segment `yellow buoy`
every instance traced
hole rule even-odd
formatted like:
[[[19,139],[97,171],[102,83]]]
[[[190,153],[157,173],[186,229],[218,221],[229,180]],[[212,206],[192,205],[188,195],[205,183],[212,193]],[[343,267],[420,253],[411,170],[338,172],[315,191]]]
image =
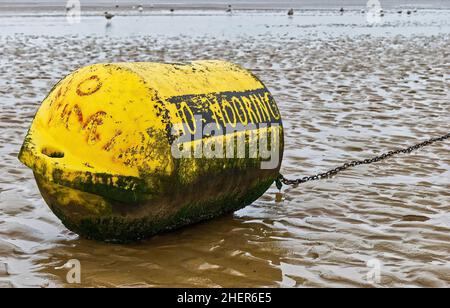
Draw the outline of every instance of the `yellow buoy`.
[[[283,152],[283,132],[280,113],[272,96],[260,80],[242,67],[223,61],[198,61],[187,64],[131,63],[97,64],[79,69],[63,79],[54,87],[37,112],[19,155],[19,159],[33,171],[42,195],[52,210],[69,229],[85,237],[99,240],[123,242],[141,239],[154,234],[210,218],[239,209],[253,202],[266,191],[278,176]]]

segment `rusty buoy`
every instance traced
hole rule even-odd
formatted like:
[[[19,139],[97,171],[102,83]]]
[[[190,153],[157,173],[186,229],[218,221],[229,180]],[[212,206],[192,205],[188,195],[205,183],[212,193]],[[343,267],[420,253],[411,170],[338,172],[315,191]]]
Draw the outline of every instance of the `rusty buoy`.
[[[273,97],[261,81],[248,71],[232,63],[221,61],[198,61],[186,64],[130,63],[96,64],[79,69],[61,80],[44,100],[35,117],[21,149],[19,159],[33,170],[40,192],[51,209],[67,228],[86,238],[117,242],[133,241],[240,209],[253,202],[267,190],[278,176],[283,152],[283,131],[281,117]]]

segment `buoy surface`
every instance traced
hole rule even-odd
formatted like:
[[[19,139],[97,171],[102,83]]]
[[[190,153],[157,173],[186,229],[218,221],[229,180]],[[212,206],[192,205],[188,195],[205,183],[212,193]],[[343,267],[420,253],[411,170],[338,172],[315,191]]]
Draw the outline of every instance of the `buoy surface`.
[[[283,152],[283,131],[280,113],[272,96],[260,80],[248,71],[232,63],[221,61],[197,61],[188,64],[174,63],[117,63],[92,65],[80,69],[65,77],[55,86],[39,108],[19,154],[19,159],[33,170],[41,194],[51,209],[69,229],[86,238],[119,242],[139,240],[155,234],[207,219],[239,209],[253,202],[264,193],[278,176]],[[245,146],[244,153],[239,151],[242,139]],[[267,148],[263,156],[263,145]]]

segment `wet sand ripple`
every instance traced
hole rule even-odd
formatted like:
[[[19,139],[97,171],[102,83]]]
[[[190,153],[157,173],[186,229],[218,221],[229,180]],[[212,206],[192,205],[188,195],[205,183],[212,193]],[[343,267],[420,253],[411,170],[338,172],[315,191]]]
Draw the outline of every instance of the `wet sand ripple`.
[[[153,238],[143,243],[127,246],[118,246],[86,241],[67,231],[52,214],[40,197],[31,172],[17,161],[17,154],[34,113],[52,85],[68,72],[90,63],[125,61],[184,61],[214,58],[228,59],[254,71],[273,92],[284,118],[286,149],[282,172],[288,177],[307,175],[326,170],[349,160],[367,158],[384,151],[406,146],[449,131],[450,40],[448,35],[402,37],[340,37],[317,40],[313,38],[293,40],[267,33],[264,37],[244,37],[235,40],[181,37],[174,39],[151,37],[121,38],[68,36],[64,37],[18,35],[0,36],[1,53],[0,78],[0,126],[2,138],[0,149],[0,287],[27,286],[65,286],[65,270],[55,269],[74,257],[82,262],[83,286],[330,286],[370,286],[366,280],[366,261],[375,257],[383,263],[381,286],[447,286],[450,281],[450,144],[446,142],[376,164],[354,168],[332,179],[305,184],[297,189],[285,188],[285,202],[276,205],[273,188],[252,205],[230,216]]]

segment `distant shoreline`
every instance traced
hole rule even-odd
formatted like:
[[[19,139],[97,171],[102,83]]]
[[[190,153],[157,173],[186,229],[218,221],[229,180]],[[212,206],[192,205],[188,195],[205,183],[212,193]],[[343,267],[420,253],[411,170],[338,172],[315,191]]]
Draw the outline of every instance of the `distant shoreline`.
[[[162,3],[151,3],[147,1],[130,0],[110,1],[99,0],[85,4],[86,1],[81,0],[81,7],[83,11],[94,11],[115,10],[139,13],[136,8],[141,2],[144,10],[143,13],[149,13],[153,11],[170,10],[191,10],[222,11],[226,9],[229,3],[232,5],[233,10],[266,10],[270,11],[279,10],[285,10],[291,8],[299,10],[334,10],[343,7],[348,11],[365,9],[367,1],[350,0],[342,1],[323,0],[313,1],[309,0],[289,1],[235,1],[212,1],[208,2],[194,1],[190,3],[184,3],[180,1],[166,1]],[[26,14],[61,11],[65,13],[66,1],[61,1],[57,3],[54,1],[42,1],[32,2],[28,0],[11,2],[11,1],[0,1],[0,13],[17,12]],[[408,8],[427,9],[450,9],[450,1],[443,1],[439,0],[429,1],[414,0],[406,1],[381,0],[382,7],[386,9]],[[118,4],[118,9],[114,6]]]

